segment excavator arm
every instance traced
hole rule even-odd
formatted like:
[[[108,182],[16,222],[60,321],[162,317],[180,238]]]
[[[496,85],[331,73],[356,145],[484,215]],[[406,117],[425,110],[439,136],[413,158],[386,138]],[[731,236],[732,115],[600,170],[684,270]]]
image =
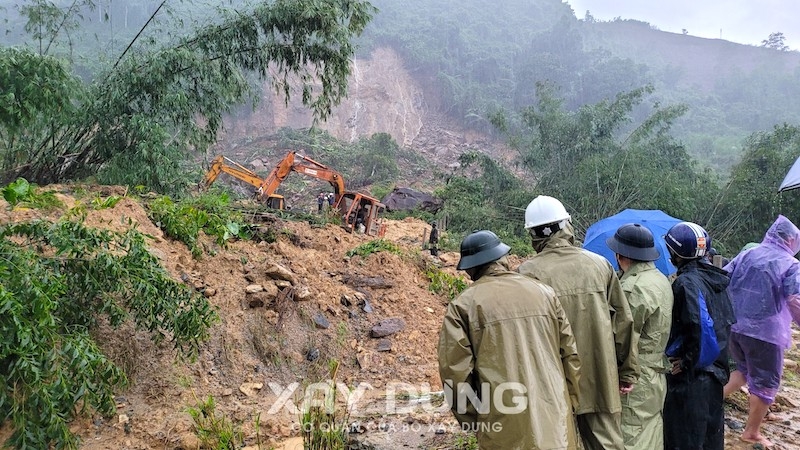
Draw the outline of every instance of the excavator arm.
[[[207,172],[201,185],[203,189],[207,188],[218,178],[221,173],[226,173],[257,188],[261,187],[263,181],[256,173],[221,155],[215,158],[212,162],[209,171]],[[231,164],[231,165],[226,164],[226,161]]]
[[[342,175],[338,172],[310,158],[291,151],[275,167],[264,181],[260,188],[261,195],[272,196],[278,187],[291,172],[301,173],[328,182],[332,185],[335,196],[335,202],[338,203],[345,191],[344,181]]]

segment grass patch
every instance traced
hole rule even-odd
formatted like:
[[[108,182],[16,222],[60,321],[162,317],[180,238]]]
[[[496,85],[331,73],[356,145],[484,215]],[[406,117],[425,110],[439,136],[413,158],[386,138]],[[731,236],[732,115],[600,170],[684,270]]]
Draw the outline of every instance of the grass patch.
[[[402,251],[400,247],[389,241],[382,239],[376,239],[358,246],[350,250],[346,254],[346,256],[351,257],[358,255],[358,256],[365,257],[371,254],[385,251],[394,254],[401,255]]]
[[[198,401],[197,405],[188,408],[188,413],[193,418],[195,432],[198,438],[201,442],[203,448],[211,448],[219,450],[233,450],[239,448],[243,443],[243,434],[239,427],[233,424],[226,416],[216,414],[216,405],[213,397],[209,395],[204,401]]]
[[[440,295],[445,295],[450,301],[455,298],[468,287],[466,279],[462,276],[455,276],[443,271],[435,265],[431,264],[425,269],[425,275],[430,281],[429,290]]]

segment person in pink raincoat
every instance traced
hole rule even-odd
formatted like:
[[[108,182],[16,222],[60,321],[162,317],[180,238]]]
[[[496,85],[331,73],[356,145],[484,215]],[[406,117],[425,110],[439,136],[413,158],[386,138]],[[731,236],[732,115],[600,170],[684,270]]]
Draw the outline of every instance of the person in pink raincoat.
[[[724,396],[729,395],[747,384],[750,396],[748,419],[741,437],[744,441],[761,444],[767,448],[773,444],[761,434],[760,429],[763,420],[779,389],[783,366],[783,352],[792,345],[791,326],[792,319],[800,325],[800,263],[794,256],[800,249],[800,229],[781,214],[769,229],[760,245],[741,253],[725,267],[731,278],[728,291],[737,321],[731,328],[730,353],[737,366],[724,389]]]

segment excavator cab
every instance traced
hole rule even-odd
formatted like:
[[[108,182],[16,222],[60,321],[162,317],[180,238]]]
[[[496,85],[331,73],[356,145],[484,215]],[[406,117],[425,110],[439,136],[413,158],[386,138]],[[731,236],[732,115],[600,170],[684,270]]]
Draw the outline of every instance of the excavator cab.
[[[265,204],[268,208],[282,210],[286,209],[285,205],[284,196],[277,194],[272,194],[266,199]]]
[[[381,218],[384,212],[386,207],[376,199],[367,195],[354,192],[345,192],[340,198],[338,202],[335,206],[341,214],[343,221],[343,226],[350,232],[362,233],[371,236],[383,237],[385,235],[386,227]]]

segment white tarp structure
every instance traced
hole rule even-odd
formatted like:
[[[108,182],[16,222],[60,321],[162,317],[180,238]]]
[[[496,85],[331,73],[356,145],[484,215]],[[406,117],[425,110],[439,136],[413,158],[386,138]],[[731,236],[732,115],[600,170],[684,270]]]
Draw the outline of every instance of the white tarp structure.
[[[780,192],[793,189],[800,188],[800,157],[794,163],[784,178],[781,184],[778,192]]]

